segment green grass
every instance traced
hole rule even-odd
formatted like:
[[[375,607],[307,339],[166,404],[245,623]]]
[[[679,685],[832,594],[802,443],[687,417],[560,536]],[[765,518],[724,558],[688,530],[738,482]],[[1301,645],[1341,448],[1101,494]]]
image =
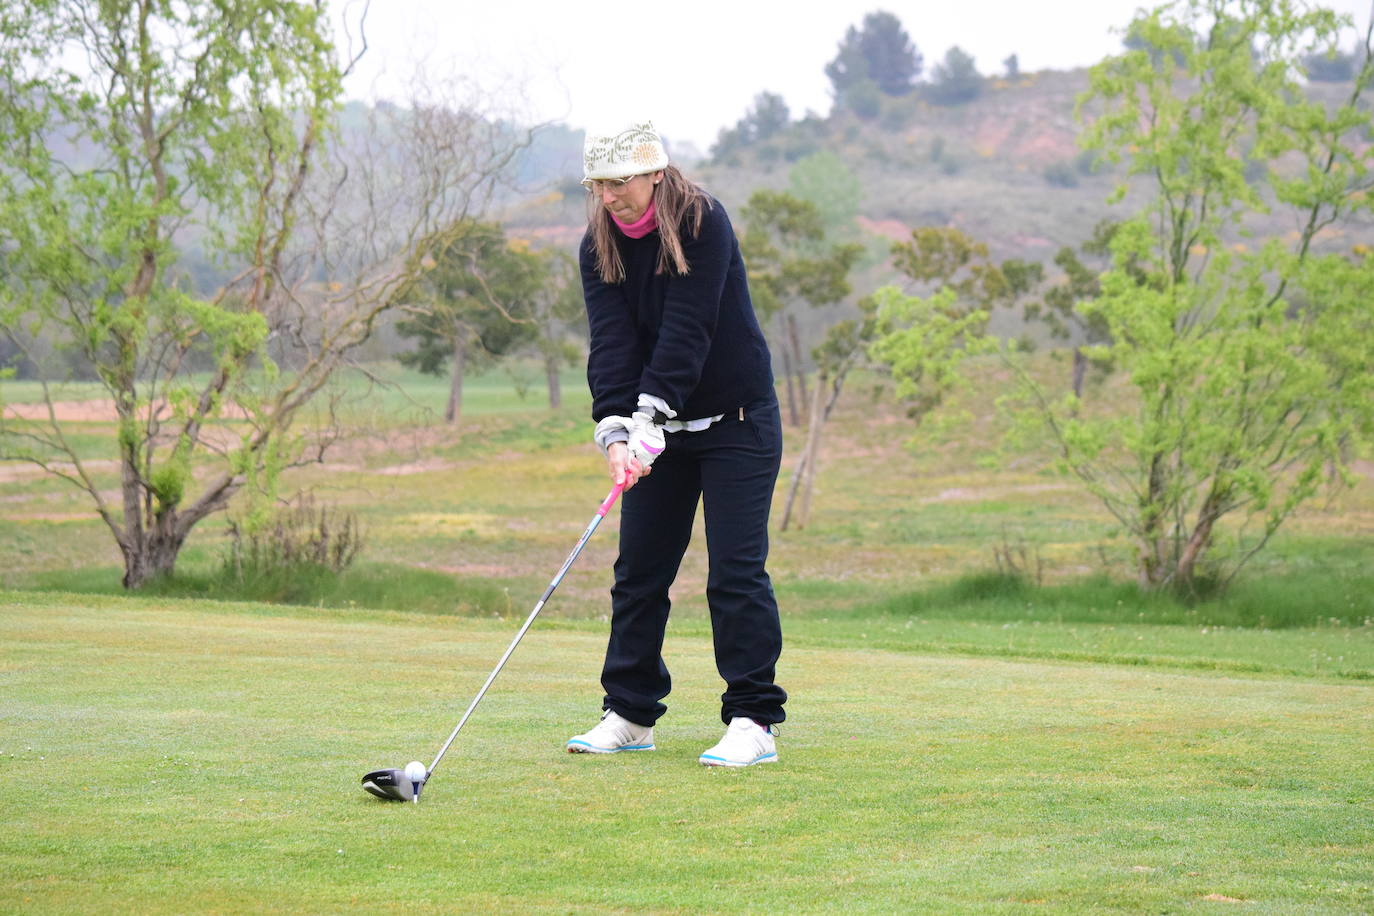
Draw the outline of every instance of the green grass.
[[[12,912],[807,912],[1215,912],[1217,896],[1246,901],[1245,912],[1362,912],[1374,907],[1374,777],[1367,764],[1374,733],[1374,685],[1317,678],[1025,658],[971,657],[939,648],[883,648],[826,644],[823,629],[794,632],[779,673],[791,696],[777,765],[738,772],[703,770],[694,757],[718,736],[718,681],[700,623],[673,625],[666,650],[676,687],[653,754],[599,758],[565,755],[561,743],[595,715],[604,629],[587,622],[537,624],[445,761],[420,806],[379,803],[357,787],[363,771],[431,756],[514,632],[511,623],[411,614],[49,593],[1,593],[0,606],[0,909]],[[1300,631],[1271,631],[1267,637],[1299,667],[1306,649]],[[1199,655],[1213,645],[1194,633]]]
[[[1336,573],[1304,571],[1241,580],[1220,594],[1190,602],[1170,593],[1144,593],[1135,585],[1098,576],[1063,584],[1038,586],[1017,575],[1006,573],[973,574],[888,600],[875,607],[859,608],[857,614],[881,613],[896,616],[926,616],[997,621],[1173,624],[1191,626],[1275,628],[1319,626],[1374,626],[1374,573],[1367,568]]]
[[[985,457],[999,425],[990,412],[913,433],[890,407],[846,404],[829,426],[812,517],[804,529],[776,529],[802,434],[789,427],[769,556],[787,643],[778,677],[791,692],[779,766],[734,773],[700,771],[694,757],[719,736],[701,521],[677,582],[667,650],[675,687],[656,754],[596,761],[562,754],[561,743],[595,716],[615,535],[611,523],[592,539],[419,806],[385,806],[359,791],[362,772],[433,755],[608,489],[576,370],[568,371],[565,408],[550,411],[536,385],[522,401],[501,372],[469,380],[462,424],[438,424],[448,383],[383,366],[394,388],[347,378],[341,416],[353,432],[319,464],[289,471],[284,486],[359,517],[365,545],[359,562],[339,578],[307,570],[235,581],[220,572],[229,541],[218,519],[195,529],[172,579],[127,596],[110,534],[70,485],[3,464],[0,468],[0,791],[0,912],[410,911],[429,912],[1211,912],[1236,898],[1248,912],[1360,912],[1374,910],[1374,790],[1367,750],[1374,742],[1374,576],[1367,570],[1374,492],[1367,482],[1295,517],[1226,593],[1191,602],[1139,593],[1113,519],[1028,453]],[[1017,555],[1046,585],[987,574],[999,553]],[[83,455],[112,455],[110,426],[79,424]],[[95,486],[117,501],[118,474],[100,463]]]
[[[150,597],[289,604],[326,608],[404,609],[413,612],[487,616],[511,613],[513,606],[509,590],[496,582],[392,564],[361,563],[338,574],[327,568],[305,564],[284,568],[246,572],[240,577],[220,566],[152,581],[139,592]],[[47,573],[35,577],[33,586],[40,590],[59,590],[73,593],[123,595],[120,568],[86,568],[65,574]]]
[[[786,613],[789,640],[811,645],[954,652],[976,656],[1049,658],[1110,664],[1147,665],[1374,680],[1374,611],[1368,606],[1374,585],[1367,577],[1344,580],[1298,576],[1245,585],[1215,599],[1189,605],[1166,595],[1144,595],[1132,585],[1096,580],[1036,588],[1013,576],[973,575],[896,597],[865,601],[844,584],[802,581],[777,586],[779,600]],[[339,575],[309,566],[237,578],[201,561],[200,570],[151,583],[141,593],[147,597],[298,605],[319,608],[388,610],[509,619],[524,617],[535,600],[527,582],[456,575],[390,564],[361,563]],[[124,594],[117,567],[37,575],[32,588],[112,597]],[[680,600],[676,615],[684,632],[709,638],[709,626],[695,596]],[[567,621],[560,594],[549,614]],[[1293,631],[1290,638],[1275,639],[1273,629]]]

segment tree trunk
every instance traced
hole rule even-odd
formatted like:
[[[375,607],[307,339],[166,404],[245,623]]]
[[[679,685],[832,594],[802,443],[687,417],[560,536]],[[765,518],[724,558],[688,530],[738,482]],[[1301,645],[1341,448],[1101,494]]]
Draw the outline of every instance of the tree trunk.
[[[1164,498],[1164,457],[1157,454],[1152,458],[1144,503],[1141,507],[1140,517],[1138,583],[1144,590],[1156,590],[1166,582],[1169,575],[1167,559],[1168,548],[1163,529],[1165,523]]]
[[[790,483],[780,526],[781,531],[787,531],[789,526],[794,505],[799,489],[801,480],[805,471],[809,458],[808,454],[804,448],[799,458]]]
[[[466,350],[465,342],[461,335],[454,338],[452,360],[452,369],[450,393],[445,413],[446,422],[456,425],[460,419]]]
[[[807,387],[805,376],[805,361],[801,350],[795,317],[789,314],[787,318],[788,336],[792,351],[792,370],[796,378],[796,387],[801,399],[806,397]],[[793,425],[800,425],[800,418],[794,418]]]
[[[1221,516],[1220,505],[1223,498],[1213,491],[1207,498],[1199,511],[1198,522],[1179,556],[1175,577],[1176,586],[1182,591],[1190,593],[1194,590],[1197,565],[1210,545],[1212,533],[1216,522]]]
[[[141,543],[124,550],[125,568],[123,584],[126,589],[135,590],[154,579],[172,574],[181,548],[184,544],[184,535],[154,530]]]
[[[783,360],[783,373],[786,384],[786,390],[789,424],[794,427],[800,425],[793,371],[791,351],[785,333],[780,347]],[[785,323],[780,320],[780,324]]]
[[[1083,390],[1088,361],[1083,352],[1081,347],[1075,347],[1073,353],[1072,380],[1072,390],[1075,397],[1081,398]]]
[[[560,363],[557,357],[551,354],[545,354],[545,368],[549,403],[549,407],[555,410],[561,407],[561,394]]]
[[[801,491],[801,501],[798,524],[798,528],[804,528],[808,523],[816,470],[819,464],[821,435],[825,419],[824,403],[828,381],[824,372],[818,372],[816,386],[811,406],[806,453],[808,459],[804,470]]]
[[[155,517],[142,517],[141,506],[134,506],[135,514],[139,515],[144,524],[133,530],[126,526],[119,541],[125,566],[123,584],[126,589],[137,589],[154,579],[172,574],[180,552],[192,525],[172,508],[162,515]]]

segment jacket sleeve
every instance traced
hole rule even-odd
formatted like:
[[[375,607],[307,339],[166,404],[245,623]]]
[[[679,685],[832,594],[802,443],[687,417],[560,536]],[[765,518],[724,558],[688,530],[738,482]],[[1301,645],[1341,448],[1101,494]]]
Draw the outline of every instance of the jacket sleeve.
[[[589,326],[589,352],[587,366],[587,378],[593,400],[592,411],[593,420],[599,422],[607,416],[628,416],[634,411],[637,400],[637,387],[643,367],[638,350],[635,325],[624,289],[604,282],[596,271],[595,258],[588,238],[584,238],[579,257],[584,297]]]
[[[704,215],[700,230],[694,238],[687,227],[682,227],[681,242],[690,273],[685,276],[674,274],[668,279],[661,322],[654,350],[638,381],[638,391],[661,398],[675,411],[679,411],[697,387],[715,334],[723,291],[736,247],[733,229],[723,207],[713,200],[712,205]]]

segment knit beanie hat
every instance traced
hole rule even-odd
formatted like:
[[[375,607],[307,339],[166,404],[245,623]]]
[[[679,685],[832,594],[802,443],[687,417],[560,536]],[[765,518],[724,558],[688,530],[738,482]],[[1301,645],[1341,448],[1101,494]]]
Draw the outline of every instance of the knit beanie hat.
[[[584,145],[584,180],[624,178],[664,169],[670,163],[662,141],[651,121],[638,121],[617,132],[601,133],[587,132]]]

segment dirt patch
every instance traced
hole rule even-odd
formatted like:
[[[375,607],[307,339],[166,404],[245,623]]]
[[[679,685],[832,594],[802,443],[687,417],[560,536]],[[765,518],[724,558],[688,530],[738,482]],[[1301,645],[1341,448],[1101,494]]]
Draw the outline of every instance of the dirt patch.
[[[899,220],[887,219],[880,220],[860,216],[855,219],[862,230],[871,234],[897,241],[909,241],[911,237],[911,229]]]
[[[56,401],[49,405],[45,403],[29,403],[7,404],[3,407],[3,416],[26,420],[49,420],[49,406],[57,422],[116,422],[119,416],[111,399],[92,399],[78,401]],[[233,403],[222,407],[216,419],[242,420],[248,418],[248,413]],[[164,418],[170,415],[166,401],[160,401],[151,406]],[[149,414],[150,406],[144,405],[138,411],[138,418],[146,420]]]
[[[464,564],[460,565],[449,565],[433,567],[438,571],[456,576],[496,578],[517,576],[517,571],[511,567],[493,564]]]
[[[1047,129],[1024,139],[1015,146],[1013,153],[1019,159],[1040,161],[1044,162],[1074,158],[1079,152],[1076,135],[1070,130],[1061,130]]]
[[[32,479],[47,476],[50,472],[36,465],[24,462],[16,462],[11,464],[0,464],[0,482],[8,482]],[[88,473],[115,470],[119,468],[119,461],[111,459],[99,459],[83,461],[83,466]],[[66,462],[55,462],[50,466],[55,470],[75,474],[75,466]]]
[[[948,488],[935,496],[922,499],[921,504],[969,501],[979,501],[997,498],[1015,494],[1045,492],[1072,489],[1072,485],[1065,483],[1046,483],[1004,487],[969,488],[963,487]]]
[[[978,126],[974,135],[974,143],[975,147],[992,151],[995,155],[1000,153],[1012,135],[1012,123],[1010,119],[1005,118],[994,120],[983,120]]]
[[[429,458],[418,461],[375,469],[372,473],[384,476],[407,476],[417,474],[451,469],[457,465],[453,462],[438,458]]]
[[[586,230],[585,225],[549,225],[545,226],[530,227],[519,229],[511,234],[533,241],[555,245],[564,246],[575,245],[581,240]]]
[[[1053,247],[1055,244],[1052,240],[1041,237],[1015,234],[1009,237],[1009,242],[1014,245],[1021,248],[1038,247]]]
[[[58,401],[51,404],[52,415],[60,422],[112,422],[118,418],[112,401],[96,399],[80,401]],[[22,403],[20,404],[6,404],[3,409],[3,416],[27,420],[45,420],[49,418],[49,405],[44,403]]]

